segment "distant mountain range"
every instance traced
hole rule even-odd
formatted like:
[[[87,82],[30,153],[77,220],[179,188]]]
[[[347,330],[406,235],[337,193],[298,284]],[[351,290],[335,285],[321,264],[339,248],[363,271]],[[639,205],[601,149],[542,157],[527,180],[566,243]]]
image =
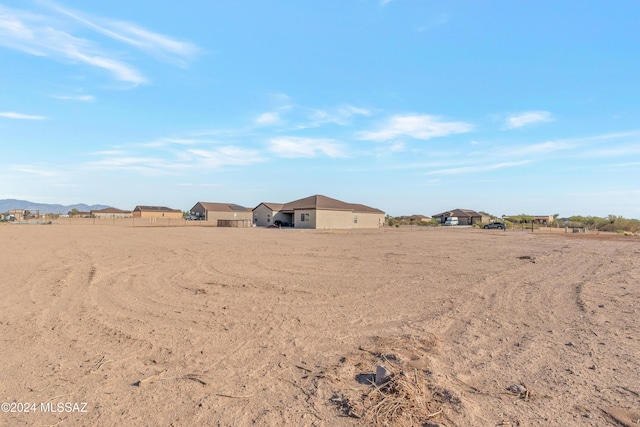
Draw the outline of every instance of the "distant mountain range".
[[[41,214],[66,214],[74,208],[80,211],[87,212],[91,210],[98,210],[107,208],[107,205],[96,205],[78,204],[68,205],[52,204],[36,203],[28,201],[13,199],[0,199],[0,213],[3,212],[14,209],[28,210],[33,212],[37,211]]]

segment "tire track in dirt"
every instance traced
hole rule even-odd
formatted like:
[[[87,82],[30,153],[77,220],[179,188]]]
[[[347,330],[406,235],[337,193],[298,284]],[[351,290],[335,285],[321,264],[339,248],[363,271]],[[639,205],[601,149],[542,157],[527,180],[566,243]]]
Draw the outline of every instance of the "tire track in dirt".
[[[451,358],[441,367],[453,381],[448,382],[452,388],[457,381],[466,386],[467,392],[481,391],[477,398],[490,406],[492,399],[499,399],[513,409],[512,414],[503,419],[487,419],[486,422],[517,422],[521,419],[540,419],[541,423],[550,421],[538,417],[549,400],[561,396],[589,406],[588,400],[576,392],[584,386],[582,382],[588,380],[593,388],[596,381],[584,375],[591,373],[594,360],[591,342],[596,334],[586,316],[588,304],[584,300],[584,295],[599,280],[610,278],[609,273],[603,269],[612,254],[610,248],[603,248],[602,253],[585,253],[576,261],[575,252],[568,251],[565,256],[554,253],[532,257],[524,263],[516,264],[507,271],[501,270],[487,277],[457,301],[456,319],[447,319],[437,328],[444,331],[443,336],[449,336],[450,354],[457,354],[456,348],[463,346],[475,356],[468,358]],[[537,400],[524,406],[505,393],[505,387],[520,382],[528,384],[537,396]],[[572,422],[570,415],[565,422]],[[537,330],[530,325],[539,325]]]
[[[44,399],[59,395],[91,401],[91,413],[63,420],[66,424],[97,425],[127,421],[132,424],[195,425],[237,424],[290,425],[354,425],[354,419],[340,418],[338,409],[329,401],[335,386],[359,386],[353,375],[331,379],[325,374],[347,356],[360,353],[374,337],[393,344],[406,335],[418,340],[435,335],[439,344],[427,357],[428,376],[443,397],[462,404],[446,406],[441,425],[529,425],[605,425],[604,407],[627,408],[636,405],[640,347],[637,315],[640,272],[637,247],[626,243],[540,236],[514,232],[391,230],[344,234],[265,230],[225,230],[205,227],[165,228],[51,227],[10,231],[42,244],[46,259],[29,254],[28,245],[19,246],[24,252],[1,265],[13,269],[10,275],[0,267],[0,284],[3,290],[14,288],[0,304],[0,329],[8,347],[0,348],[0,356],[10,361],[1,370],[0,390],[6,397]],[[532,393],[528,401],[504,390],[516,382],[524,382]],[[62,418],[51,416],[12,423],[54,425]],[[354,375],[370,372],[375,366],[364,365]],[[18,330],[24,337],[9,336]]]

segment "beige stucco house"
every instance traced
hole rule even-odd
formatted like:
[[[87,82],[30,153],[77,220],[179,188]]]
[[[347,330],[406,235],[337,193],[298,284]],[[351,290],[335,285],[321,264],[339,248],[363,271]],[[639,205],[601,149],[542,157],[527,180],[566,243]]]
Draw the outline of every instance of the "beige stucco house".
[[[198,202],[190,210],[192,214],[214,225],[222,225],[229,226],[235,222],[236,226],[251,226],[252,220],[252,209],[231,203]]]
[[[315,195],[287,203],[273,203],[263,202],[253,209],[253,223],[258,226],[267,226],[279,224],[296,228],[321,229],[377,228],[383,226],[385,213],[378,209],[359,204],[348,203],[321,195]]]
[[[96,218],[103,219],[107,218],[111,219],[112,218],[132,218],[132,211],[126,211],[111,207],[99,210],[90,210],[90,216]]]
[[[168,208],[163,206],[136,206],[132,212],[132,216],[135,218],[139,218],[174,219],[183,219],[183,214],[181,210]]]

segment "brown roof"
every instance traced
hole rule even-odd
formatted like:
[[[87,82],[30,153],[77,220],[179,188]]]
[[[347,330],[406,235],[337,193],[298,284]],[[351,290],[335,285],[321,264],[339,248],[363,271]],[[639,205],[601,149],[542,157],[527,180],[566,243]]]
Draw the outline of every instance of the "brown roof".
[[[202,202],[197,202],[196,206],[199,204],[204,207],[207,211],[224,212],[232,212],[251,211],[251,208],[247,208],[233,203],[224,203]]]
[[[110,207],[107,208],[98,210],[91,210],[91,213],[115,213],[129,213],[132,211],[124,211],[116,208]]]
[[[133,211],[160,212],[182,212],[181,210],[177,209],[172,209],[167,207],[161,206],[136,206]]]
[[[296,200],[285,204],[275,203],[260,203],[275,211],[290,211],[306,209],[313,210],[339,210],[360,213],[376,213],[383,214],[384,212],[378,209],[359,204],[348,203],[335,199],[321,195],[315,195]]]
[[[363,205],[361,204],[350,204],[353,208],[353,212],[362,213],[378,213],[383,214],[385,213],[381,210]]]
[[[469,217],[467,218],[476,217],[482,217],[482,214],[472,210],[466,209],[454,209],[454,210],[437,214],[432,216],[432,218],[445,217]]]
[[[264,205],[273,211],[279,211],[283,209],[284,204],[280,203],[264,202],[257,206]],[[253,209],[255,210],[257,207]]]

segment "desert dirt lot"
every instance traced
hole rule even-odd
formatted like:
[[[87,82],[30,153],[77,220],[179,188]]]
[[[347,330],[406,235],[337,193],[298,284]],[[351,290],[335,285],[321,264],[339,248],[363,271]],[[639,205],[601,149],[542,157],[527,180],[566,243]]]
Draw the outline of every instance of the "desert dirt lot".
[[[209,425],[337,426],[370,425],[463,426],[609,425],[640,426],[640,238],[625,236],[598,236],[490,230],[383,229],[339,232],[263,229],[226,229],[198,226],[175,228],[60,224],[46,225],[0,225],[0,293],[0,400],[17,412],[0,412],[0,425],[87,426],[143,425],[176,426]],[[371,384],[379,364],[392,374],[377,387]]]

